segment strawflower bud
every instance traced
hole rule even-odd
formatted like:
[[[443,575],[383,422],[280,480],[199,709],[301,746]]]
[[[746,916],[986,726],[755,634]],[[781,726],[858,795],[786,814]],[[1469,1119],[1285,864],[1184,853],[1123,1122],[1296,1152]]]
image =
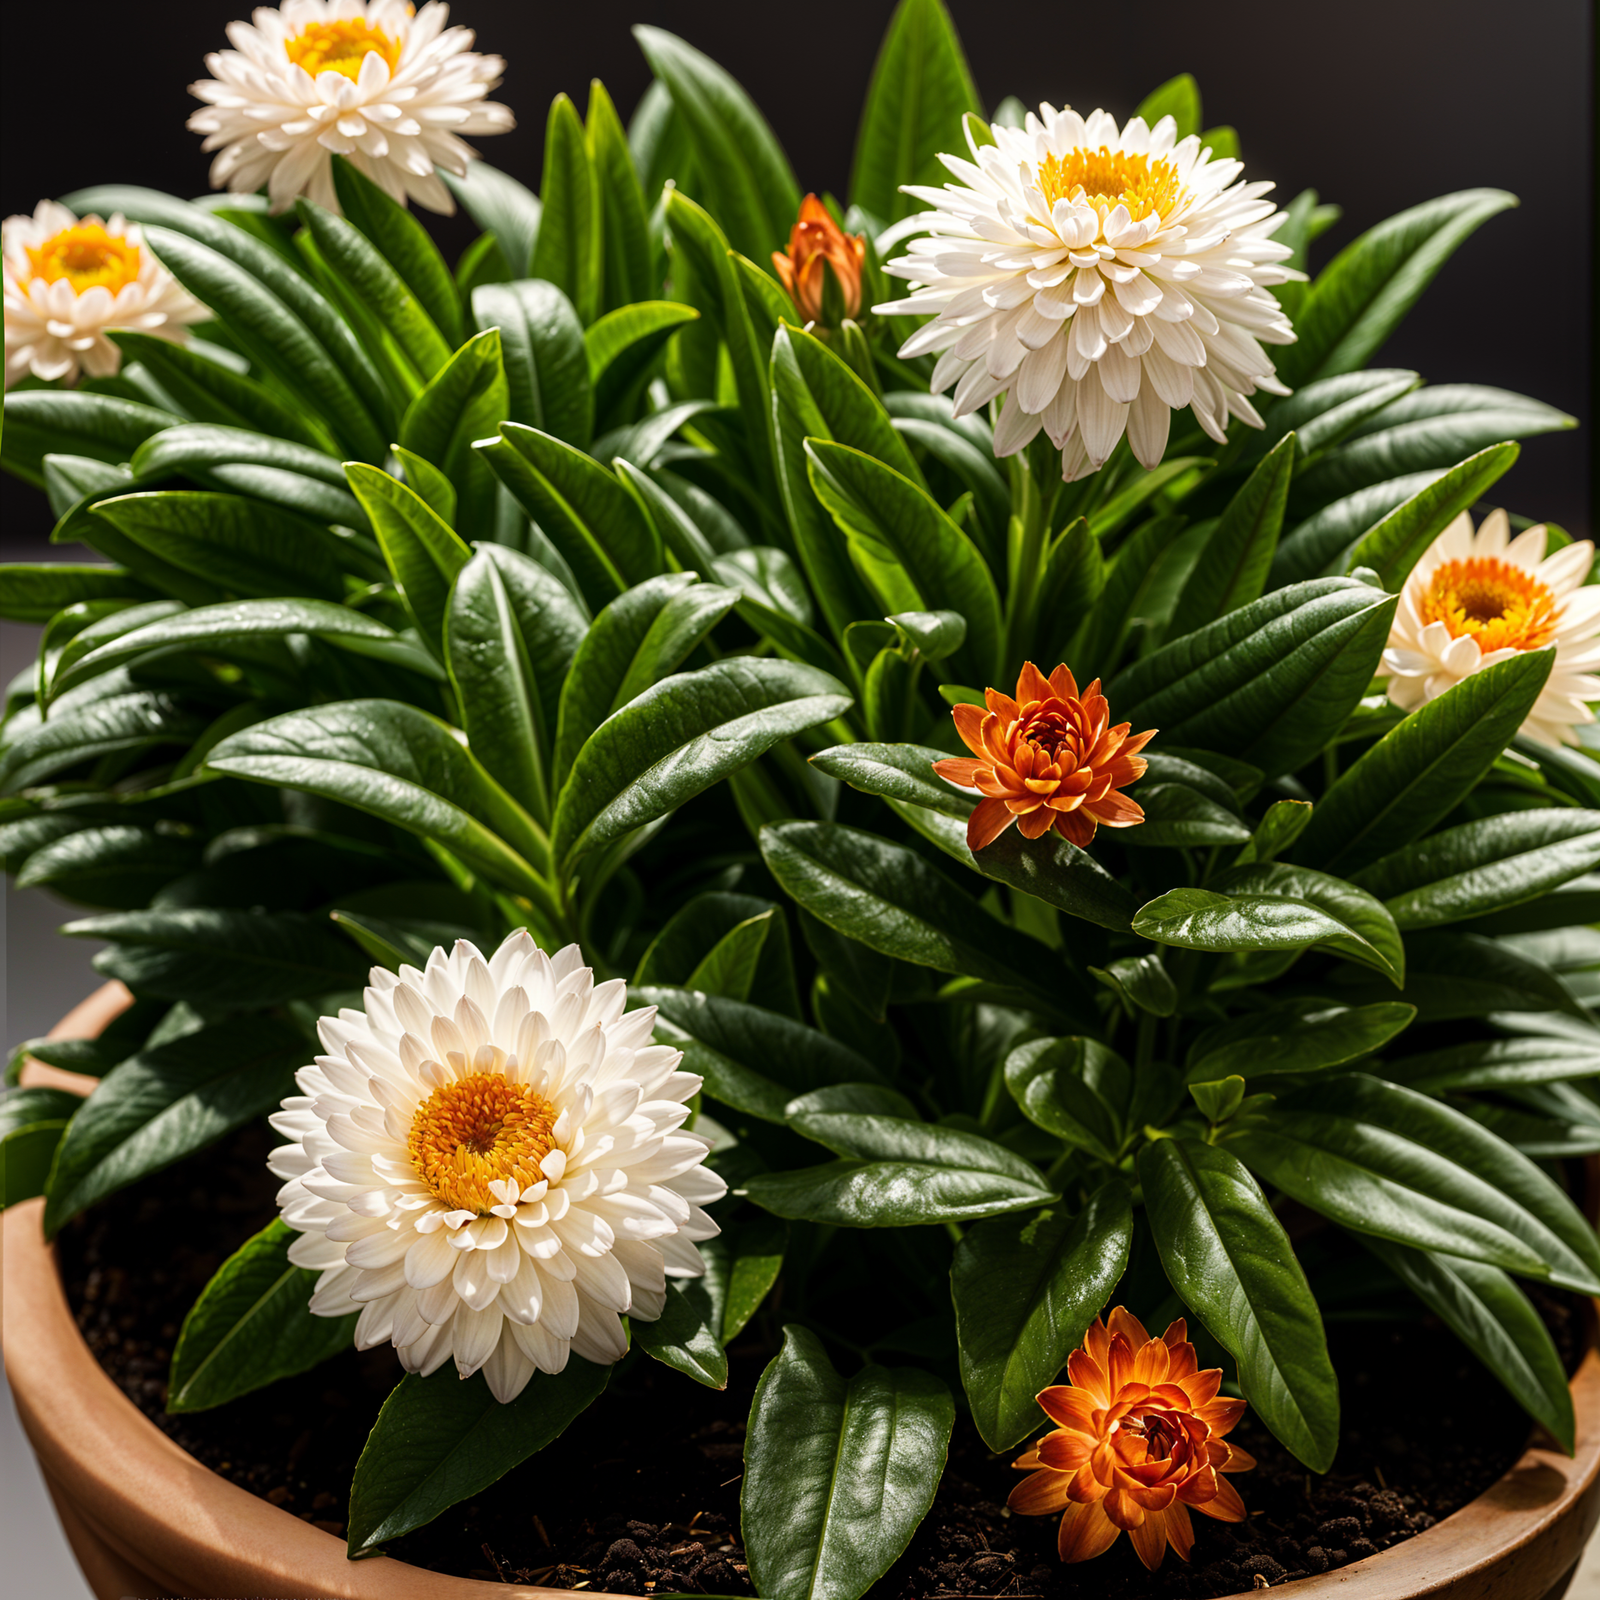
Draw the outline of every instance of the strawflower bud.
[[[865,250],[865,236],[845,234],[815,194],[805,196],[790,237],[788,252],[773,252],[773,267],[804,321],[832,327],[845,319],[857,319],[861,309],[861,284]],[[837,296],[837,309],[829,304]]]

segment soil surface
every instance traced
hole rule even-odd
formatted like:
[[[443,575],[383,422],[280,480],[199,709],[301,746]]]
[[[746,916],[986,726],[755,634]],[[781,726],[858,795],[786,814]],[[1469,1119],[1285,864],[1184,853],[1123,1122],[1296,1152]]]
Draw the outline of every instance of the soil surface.
[[[1260,1591],[1364,1558],[1434,1524],[1484,1491],[1523,1450],[1528,1421],[1483,1368],[1438,1325],[1416,1319],[1329,1323],[1330,1345],[1343,1390],[1344,1438],[1334,1470],[1321,1480],[1307,1474],[1248,1413],[1231,1437],[1260,1458],[1259,1470],[1234,1478],[1251,1514],[1233,1527],[1196,1515],[1193,1560],[1187,1566],[1170,1553],[1156,1575],[1145,1574],[1126,1539],[1093,1563],[1063,1568],[1055,1557],[1055,1519],[1012,1516],[1003,1505],[1016,1476],[961,1416],[934,1507],[873,1600],[962,1600],[970,1595],[1029,1600],[1188,1600]],[[344,1354],[312,1371],[210,1412],[170,1417],[163,1410],[168,1362],[184,1315],[222,1259],[275,1215],[267,1129],[248,1129],[199,1158],[147,1180],[65,1228],[59,1244],[62,1275],[81,1330],[104,1369],[160,1429],[213,1470],[330,1533],[343,1536],[350,1477],[380,1404],[401,1373],[391,1350]],[[732,1349],[730,1389],[716,1394],[645,1358],[629,1358],[602,1397],[563,1438],[484,1493],[387,1547],[391,1555],[433,1570],[482,1579],[628,1594],[752,1595],[738,1525],[744,1423],[755,1382],[772,1352],[755,1339]],[[1571,1370],[1581,1353],[1578,1302],[1547,1294],[1537,1302]]]

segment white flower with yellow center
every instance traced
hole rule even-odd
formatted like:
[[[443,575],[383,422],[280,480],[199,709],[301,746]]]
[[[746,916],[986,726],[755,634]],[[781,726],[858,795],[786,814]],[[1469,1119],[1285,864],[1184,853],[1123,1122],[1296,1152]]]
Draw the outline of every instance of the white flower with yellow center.
[[[1600,698],[1600,587],[1584,584],[1595,558],[1592,541],[1575,541],[1546,558],[1547,530],[1541,524],[1512,537],[1505,512],[1491,511],[1474,535],[1469,514],[1461,513],[1430,546],[1405,582],[1382,660],[1389,700],[1409,712],[1483,668],[1525,651],[1556,647],[1551,674],[1520,732],[1547,745],[1576,744],[1575,726],[1595,720],[1589,703]]]
[[[360,1310],[355,1339],[361,1349],[392,1341],[408,1371],[428,1374],[452,1358],[463,1378],[481,1369],[498,1400],[513,1400],[536,1371],[561,1372],[571,1351],[593,1362],[612,1364],[628,1349],[620,1314],[654,1320],[665,1306],[666,1278],[700,1276],[705,1266],[695,1243],[720,1231],[701,1208],[727,1192],[723,1180],[703,1165],[709,1141],[681,1129],[700,1078],[677,1070],[682,1052],[651,1043],[654,1007],[624,1013],[626,989],[620,979],[596,985],[575,944],[549,957],[519,930],[487,961],[469,942],[434,951],[425,971],[373,969],[363,1011],[348,1009],[318,1025],[326,1053],[296,1076],[302,1094],[286,1100],[272,1124],[294,1142],[275,1149],[269,1165],[286,1181],[278,1197],[284,1222],[302,1234],[289,1248],[290,1261],[321,1272],[309,1309],[327,1317]]]
[[[1103,109],[1088,116],[1044,105],[1019,129],[995,125],[992,145],[979,146],[968,131],[972,160],[940,156],[958,183],[905,191],[937,208],[922,219],[932,229],[885,269],[917,286],[909,296],[874,308],[885,315],[937,315],[901,346],[902,358],[942,351],[931,384],[936,393],[954,385],[954,413],[961,417],[1006,394],[994,439],[997,456],[1018,452],[1043,428],[1063,454],[1063,475],[1069,482],[1101,467],[1126,431],[1135,458],[1148,469],[1158,465],[1167,443],[1171,410],[1188,406],[1208,435],[1222,443],[1230,416],[1262,426],[1248,397],[1258,390],[1286,394],[1262,345],[1293,343],[1293,328],[1266,288],[1304,275],[1281,265],[1293,252],[1270,237],[1286,216],[1262,198],[1274,185],[1241,181],[1242,163],[1214,157],[1196,136],[1177,141],[1174,120],[1164,116],[1152,130],[1137,116],[1121,130]]]
[[[205,57],[212,78],[189,86],[208,106],[190,117],[188,127],[207,135],[203,149],[220,151],[211,169],[212,186],[249,194],[266,185],[274,212],[285,210],[301,193],[337,212],[330,155],[340,153],[402,204],[409,198],[434,211],[452,214],[455,202],[434,167],[463,174],[472,151],[459,135],[501,133],[515,126],[510,109],[483,98],[502,80],[504,59],[471,51],[473,31],[447,27],[449,7],[432,0],[413,15],[407,0],[286,0],[278,10],[258,6],[251,23],[232,22],[226,32],[234,48]]]
[[[5,380],[6,389],[30,373],[43,380],[75,379],[81,370],[99,378],[119,371],[121,352],[106,336],[109,331],[139,331],[180,343],[187,337],[186,325],[209,316],[143,246],[139,229],[115,214],[105,223],[96,215],[80,219],[57,202],[41,201],[33,216],[13,215],[3,223]]]

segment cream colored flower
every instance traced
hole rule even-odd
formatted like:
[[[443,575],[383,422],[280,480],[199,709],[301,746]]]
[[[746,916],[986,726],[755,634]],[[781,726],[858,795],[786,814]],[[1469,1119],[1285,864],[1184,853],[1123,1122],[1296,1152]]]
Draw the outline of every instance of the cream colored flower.
[[[452,1359],[463,1378],[481,1369],[499,1401],[516,1398],[535,1371],[561,1372],[571,1351],[593,1362],[612,1363],[628,1349],[620,1314],[653,1321],[664,1308],[667,1277],[699,1277],[705,1267],[695,1243],[720,1231],[701,1208],[727,1192],[723,1180],[703,1165],[709,1141],[681,1130],[700,1078],[677,1070],[682,1052],[651,1044],[654,1007],[624,1013],[626,988],[620,979],[596,985],[575,944],[549,957],[519,930],[487,961],[469,942],[434,951],[425,971],[373,969],[363,1011],[347,1009],[318,1025],[326,1053],[296,1076],[301,1092],[270,1120],[292,1141],[272,1153],[283,1220],[302,1235],[289,1248],[290,1261],[322,1272],[309,1308],[324,1317],[360,1310],[355,1342],[361,1349],[392,1341],[407,1370],[427,1374]]]
[[[329,210],[339,210],[332,180],[331,154],[342,154],[402,204],[409,198],[434,211],[452,214],[455,202],[434,167],[462,175],[472,151],[459,135],[501,133],[515,126],[511,110],[483,98],[502,80],[504,59],[471,51],[473,31],[447,27],[449,5],[431,0],[414,14],[405,0],[286,0],[278,10],[258,6],[251,23],[231,22],[226,32],[234,48],[206,56],[211,78],[189,86],[208,107],[191,115],[187,126],[207,135],[203,149],[220,151],[210,170],[213,186],[247,194],[266,186],[274,211],[284,211],[302,192]]]
[[[33,216],[14,215],[3,223],[5,360],[6,389],[30,373],[42,380],[75,379],[81,370],[99,378],[119,371],[121,352],[105,335],[110,331],[139,331],[180,343],[188,337],[185,325],[209,316],[143,246],[139,229],[115,214],[105,223],[96,215],[80,219],[59,203],[41,200]]]
[[[1547,531],[1540,525],[1511,538],[1507,515],[1498,509],[1488,515],[1474,535],[1470,515],[1461,513],[1430,546],[1405,582],[1382,661],[1391,702],[1409,711],[1482,669],[1524,651],[1556,647],[1552,672],[1520,732],[1547,745],[1576,744],[1575,726],[1595,720],[1589,704],[1600,696],[1600,587],[1584,585],[1595,556],[1591,541],[1575,541],[1546,558]]]
[[[1241,162],[1215,158],[1196,136],[1179,141],[1170,116],[1150,128],[1136,116],[1122,130],[1103,109],[1086,117],[1043,104],[1021,129],[993,126],[994,144],[979,146],[968,131],[972,160],[941,156],[957,183],[905,191],[937,208],[925,218],[933,229],[884,270],[918,285],[908,297],[874,308],[883,315],[937,315],[902,345],[903,358],[941,351],[931,385],[936,393],[954,385],[955,415],[966,415],[1006,395],[995,436],[996,455],[1014,454],[1044,429],[1063,454],[1063,476],[1070,481],[1100,468],[1126,431],[1134,456],[1148,469],[1160,463],[1173,410],[1188,406],[1208,435],[1223,443],[1230,417],[1262,425],[1248,397],[1258,390],[1286,394],[1262,345],[1293,343],[1293,328],[1266,287],[1303,275],[1281,265],[1293,252],[1270,238],[1286,215],[1262,198],[1274,185],[1241,181]]]

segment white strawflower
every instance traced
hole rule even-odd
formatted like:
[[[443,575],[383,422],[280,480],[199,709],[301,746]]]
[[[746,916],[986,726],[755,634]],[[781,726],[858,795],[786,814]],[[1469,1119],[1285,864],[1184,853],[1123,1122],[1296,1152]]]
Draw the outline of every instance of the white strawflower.
[[[266,186],[274,212],[285,210],[301,193],[337,212],[330,155],[340,153],[402,204],[409,198],[434,211],[451,214],[455,205],[435,166],[463,175],[472,150],[458,135],[502,133],[515,126],[510,109],[483,98],[501,82],[504,59],[471,51],[473,31],[447,27],[449,5],[431,0],[413,15],[407,0],[285,0],[279,9],[255,8],[252,23],[231,22],[226,33],[234,48],[205,57],[212,78],[191,84],[191,92],[209,105],[189,118],[188,128],[207,135],[203,149],[220,151],[211,168],[212,186],[246,194]]]
[[[560,1372],[572,1351],[596,1363],[616,1362],[628,1348],[620,1313],[653,1321],[665,1306],[666,1277],[699,1277],[705,1267],[695,1243],[720,1231],[701,1207],[726,1193],[724,1180],[702,1165],[709,1141],[681,1130],[701,1078],[677,1071],[682,1052],[651,1044],[654,1007],[624,1013],[626,987],[620,979],[596,985],[575,944],[550,957],[519,930],[487,961],[469,942],[433,952],[425,971],[373,969],[363,1011],[348,1009],[318,1025],[326,1053],[296,1075],[300,1090],[271,1121],[294,1142],[276,1149],[269,1164],[286,1181],[278,1197],[284,1222],[301,1233],[288,1250],[291,1262],[322,1271],[309,1309],[327,1317],[361,1309],[355,1339],[361,1349],[392,1341],[408,1371],[428,1374],[452,1358],[461,1377],[482,1369],[497,1400],[515,1399],[535,1371]]]
[[[1063,454],[1063,475],[1069,482],[1101,467],[1126,430],[1134,456],[1148,469],[1159,463],[1166,445],[1171,411],[1188,405],[1207,434],[1222,443],[1230,416],[1262,425],[1247,397],[1258,390],[1286,394],[1262,345],[1293,343],[1293,328],[1266,287],[1304,276],[1279,264],[1293,253],[1270,237],[1286,216],[1262,198],[1274,185],[1240,182],[1241,162],[1215,158],[1196,136],[1177,141],[1174,121],[1164,116],[1152,130],[1137,116],[1121,130],[1103,109],[1086,117],[1045,104],[1019,129],[993,126],[994,145],[979,146],[968,131],[972,160],[940,156],[958,183],[905,190],[937,208],[924,218],[933,230],[885,269],[921,287],[875,310],[885,315],[938,314],[901,346],[903,358],[940,350],[932,385],[936,393],[955,384],[955,415],[963,416],[1006,394],[995,436],[996,455],[1014,454],[1044,429]]]
[[[180,343],[187,337],[186,325],[209,315],[144,248],[139,228],[114,214],[107,223],[92,215],[79,219],[63,205],[41,200],[33,216],[14,215],[3,223],[5,387],[9,388],[29,373],[43,380],[75,379],[81,370],[97,378],[119,371],[121,352],[105,335],[110,331],[139,331]]]
[[[1474,535],[1470,515],[1462,512],[1432,543],[1405,582],[1382,660],[1391,702],[1411,711],[1483,668],[1523,652],[1556,646],[1552,672],[1520,732],[1547,745],[1576,744],[1575,726],[1595,720],[1589,704],[1600,695],[1600,587],[1584,585],[1595,557],[1592,541],[1574,541],[1546,559],[1547,531],[1541,524],[1512,538],[1504,510],[1490,512]]]

